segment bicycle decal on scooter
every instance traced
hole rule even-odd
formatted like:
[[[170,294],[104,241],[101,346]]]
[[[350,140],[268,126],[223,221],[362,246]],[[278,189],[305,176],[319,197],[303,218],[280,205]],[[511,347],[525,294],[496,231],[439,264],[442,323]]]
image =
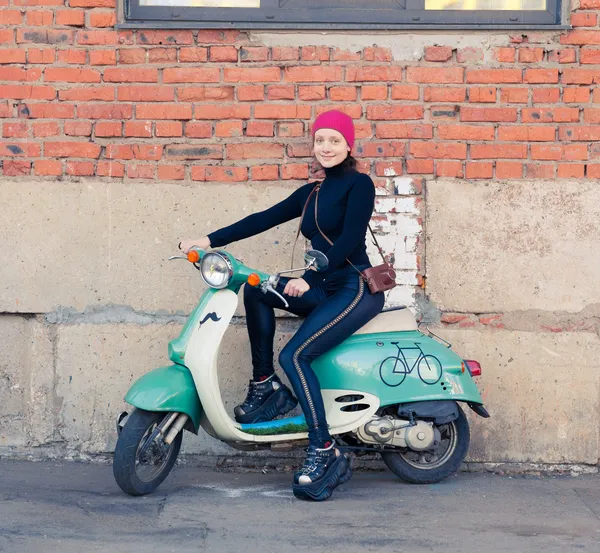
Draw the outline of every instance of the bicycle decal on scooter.
[[[390,387],[396,387],[401,385],[405,381],[407,374],[411,374],[416,366],[418,375],[422,382],[428,385],[434,385],[441,379],[442,373],[442,365],[438,358],[433,355],[424,353],[419,344],[415,342],[415,347],[409,347],[401,348],[398,342],[390,342],[398,348],[398,355],[388,357],[382,361],[379,371],[382,382]],[[419,354],[410,368],[404,352],[408,350],[418,350]]]

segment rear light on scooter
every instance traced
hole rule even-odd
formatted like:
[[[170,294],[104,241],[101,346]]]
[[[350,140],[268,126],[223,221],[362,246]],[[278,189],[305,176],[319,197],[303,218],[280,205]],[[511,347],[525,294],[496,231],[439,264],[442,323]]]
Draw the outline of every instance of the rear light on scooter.
[[[472,377],[473,376],[479,376],[483,373],[482,372],[481,368],[480,363],[474,360],[466,360],[464,361]]]
[[[190,250],[187,255],[187,257],[188,261],[192,263],[196,263],[198,262],[200,258],[199,253],[195,250]]]
[[[254,287],[259,285],[261,281],[259,275],[255,273],[251,273],[247,278],[247,282],[249,285]]]

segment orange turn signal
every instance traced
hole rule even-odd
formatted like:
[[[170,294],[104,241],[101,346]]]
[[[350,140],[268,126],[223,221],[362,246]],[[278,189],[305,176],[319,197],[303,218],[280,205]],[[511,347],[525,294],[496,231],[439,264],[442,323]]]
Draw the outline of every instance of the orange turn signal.
[[[254,273],[252,273],[248,276],[247,281],[247,283],[252,286],[257,286],[260,284],[261,280],[258,274]]]
[[[192,263],[196,263],[198,262],[200,258],[199,254],[196,250],[192,250],[188,252],[187,257],[188,261]]]

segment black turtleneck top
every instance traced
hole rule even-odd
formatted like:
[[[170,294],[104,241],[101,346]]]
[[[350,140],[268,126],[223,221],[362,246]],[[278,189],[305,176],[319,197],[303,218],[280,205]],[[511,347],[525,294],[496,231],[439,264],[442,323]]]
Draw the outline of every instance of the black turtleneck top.
[[[371,266],[366,251],[366,237],[367,227],[374,208],[375,190],[373,182],[368,175],[344,168],[339,165],[325,170],[326,176],[321,185],[318,195],[318,222],[321,229],[333,243],[331,247],[317,228],[315,221],[315,193],[311,197],[307,207],[301,229],[302,234],[310,240],[313,248],[326,254],[329,260],[329,265],[327,271],[317,272],[312,270],[306,271],[302,277],[312,288],[348,263],[346,259],[355,265]],[[231,225],[218,230],[208,235],[212,248],[221,247],[233,242],[256,235],[278,225],[301,216],[303,208],[309,195],[318,183],[309,183],[294,191],[288,198],[264,211],[253,214]]]

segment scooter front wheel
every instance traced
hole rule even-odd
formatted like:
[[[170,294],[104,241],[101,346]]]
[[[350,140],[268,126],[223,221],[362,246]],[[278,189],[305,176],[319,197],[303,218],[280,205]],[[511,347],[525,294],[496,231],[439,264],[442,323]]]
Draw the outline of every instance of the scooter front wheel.
[[[125,493],[135,496],[145,495],[151,493],[163,482],[171,470],[177,458],[181,447],[183,431],[179,432],[171,444],[167,444],[159,438],[149,442],[158,425],[170,413],[162,413],[152,412],[136,409],[129,417],[119,436],[115,450],[113,462],[113,474],[118,485]]]
[[[459,415],[457,419],[445,424],[435,426],[440,435],[440,440],[433,450],[421,451],[416,451],[408,449],[397,452],[388,452],[382,453],[383,460],[389,469],[397,476],[410,483],[419,484],[428,484],[440,482],[458,470],[467,454],[470,442],[470,432],[467,418],[459,405]]]

